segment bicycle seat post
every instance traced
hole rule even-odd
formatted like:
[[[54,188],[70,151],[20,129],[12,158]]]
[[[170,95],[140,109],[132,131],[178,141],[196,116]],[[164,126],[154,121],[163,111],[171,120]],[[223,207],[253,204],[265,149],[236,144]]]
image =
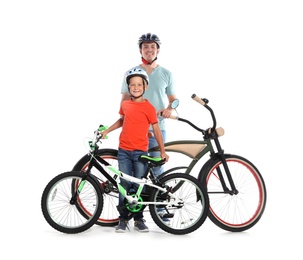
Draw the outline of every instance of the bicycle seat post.
[[[155,181],[155,176],[153,171],[153,167],[154,167],[152,163],[148,162],[147,164],[147,168],[144,176],[146,178],[148,178],[148,174],[149,175],[149,179],[154,183]]]

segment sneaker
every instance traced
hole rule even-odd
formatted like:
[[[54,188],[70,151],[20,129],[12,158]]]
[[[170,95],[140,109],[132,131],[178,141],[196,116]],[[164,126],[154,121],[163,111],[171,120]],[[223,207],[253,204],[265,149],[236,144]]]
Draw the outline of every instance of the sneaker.
[[[120,219],[119,223],[115,230],[115,232],[120,233],[125,233],[127,228],[129,231],[128,222],[128,221],[124,219]]]
[[[147,222],[143,219],[138,219],[140,220],[135,220],[134,225],[134,229],[140,232],[149,232],[149,230],[147,226],[146,226],[144,222]]]

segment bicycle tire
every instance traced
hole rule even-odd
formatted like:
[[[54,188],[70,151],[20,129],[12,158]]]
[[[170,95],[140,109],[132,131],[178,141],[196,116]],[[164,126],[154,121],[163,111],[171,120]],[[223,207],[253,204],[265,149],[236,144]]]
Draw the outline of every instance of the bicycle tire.
[[[171,187],[171,191],[180,199],[183,201],[183,205],[180,204],[171,206],[162,207],[162,211],[157,210],[162,206],[151,204],[149,205],[150,215],[157,226],[166,232],[177,235],[182,235],[190,233],[198,229],[204,222],[208,215],[209,201],[207,193],[200,182],[195,177],[181,173],[172,173],[165,176],[159,180],[163,187]],[[172,197],[164,196],[163,192],[157,189],[151,189],[150,201],[155,202],[172,201]],[[163,220],[163,217],[169,218],[169,222]],[[163,208],[166,212],[164,216],[159,214],[163,214]],[[172,189],[178,185],[176,190]]]
[[[72,188],[76,180],[80,183],[83,177],[83,173],[75,171],[71,171],[60,174],[52,179],[46,186],[43,192],[41,200],[41,207],[43,215],[48,224],[56,230],[63,233],[72,234],[80,233],[87,230],[94,225],[101,213],[103,208],[103,200],[102,191],[98,183],[89,176],[87,176],[86,181],[81,192],[79,194],[75,204],[71,204],[70,202],[73,195]],[[84,214],[79,212],[78,209],[79,204],[83,204],[84,208],[90,209]]]
[[[91,173],[97,177],[103,190],[104,204],[102,212],[95,224],[102,226],[114,226],[118,225],[119,221],[119,213],[117,209],[119,198],[119,192],[98,170],[93,167]],[[118,169],[118,161],[117,159],[118,151],[114,149],[99,149],[96,156],[100,157],[107,161],[114,167]],[[90,160],[90,155],[88,154],[82,157],[75,165],[73,168],[74,171],[86,171],[87,167]],[[107,171],[107,167],[103,169]],[[78,209],[81,211],[81,208]]]
[[[266,187],[263,179],[259,171],[249,160],[237,155],[225,154],[225,158],[236,187],[239,192],[237,195],[227,193],[223,193],[223,189],[215,170],[219,167],[224,175],[224,169],[221,161],[217,158],[214,160],[208,162],[201,170],[198,176],[198,178],[206,188],[208,193],[210,206],[208,216],[213,223],[222,229],[233,232],[239,232],[247,230],[254,226],[260,219],[265,209],[267,197]],[[230,182],[226,181],[226,185]]]

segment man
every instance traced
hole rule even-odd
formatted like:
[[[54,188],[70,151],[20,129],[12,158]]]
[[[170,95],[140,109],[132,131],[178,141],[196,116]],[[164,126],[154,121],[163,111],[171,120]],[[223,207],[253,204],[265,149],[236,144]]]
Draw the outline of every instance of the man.
[[[172,112],[171,104],[174,99],[176,99],[173,76],[171,72],[157,63],[157,58],[160,51],[160,40],[157,35],[149,33],[142,35],[139,39],[138,43],[142,61],[142,63],[136,67],[143,69],[147,72],[149,79],[149,87],[144,94],[144,96],[156,109],[158,116],[158,120],[164,141],[165,143],[167,138],[166,131],[165,118],[169,118]],[[122,96],[122,101],[130,98],[127,84],[123,81],[121,92]],[[157,143],[153,133],[152,128],[150,128],[149,141],[149,148],[157,146]],[[164,166],[154,168],[155,175],[157,176],[163,172]],[[160,156],[160,152],[151,152],[150,156]],[[131,69],[126,72],[127,74]]]

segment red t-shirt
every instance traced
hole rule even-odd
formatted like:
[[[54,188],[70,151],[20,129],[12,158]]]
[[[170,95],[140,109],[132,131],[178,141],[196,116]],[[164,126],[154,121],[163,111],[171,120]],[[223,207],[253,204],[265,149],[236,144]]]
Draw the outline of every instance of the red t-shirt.
[[[150,125],[158,122],[156,110],[146,98],[144,102],[135,102],[130,99],[122,102],[119,113],[120,115],[124,116],[124,120],[120,136],[119,143],[119,148],[130,151],[137,150],[148,151],[148,132]]]

